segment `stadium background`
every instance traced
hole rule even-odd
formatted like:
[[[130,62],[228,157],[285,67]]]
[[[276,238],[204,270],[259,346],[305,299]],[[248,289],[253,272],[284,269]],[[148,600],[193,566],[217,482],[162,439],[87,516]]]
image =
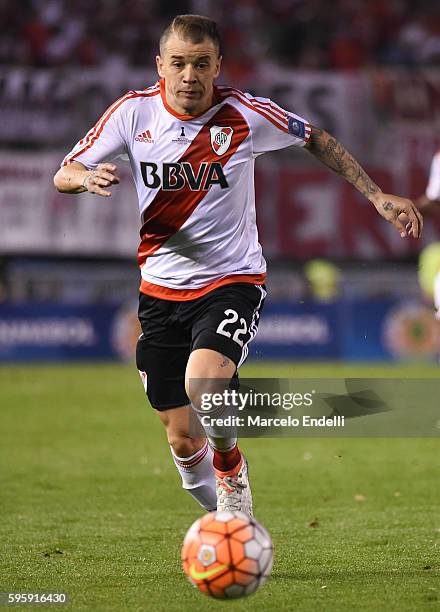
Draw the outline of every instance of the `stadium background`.
[[[440,74],[440,13],[436,2],[340,0],[330,6],[324,1],[228,2],[196,1],[159,3],[152,0],[87,2],[62,0],[1,1],[0,16],[2,24],[0,110],[2,121],[0,137],[0,360],[131,359],[137,331],[135,314],[138,276],[135,260],[139,225],[135,194],[127,162],[119,162],[122,183],[108,203],[89,195],[78,197],[55,193],[51,179],[62,158],[116,97],[128,89],[142,88],[156,81],[154,58],[159,34],[176,11],[208,13],[217,19],[224,35],[225,59],[220,81],[274,100],[334,134],[357,157],[383,190],[415,198],[424,191],[431,157],[440,144],[439,118]],[[440,236],[440,220],[428,220],[422,242],[402,240],[359,193],[304,152],[288,150],[258,159],[256,179],[259,232],[269,267],[269,300],[252,354],[253,358],[386,359],[434,359],[440,344],[429,303],[424,303],[417,282],[416,256],[421,247]]]
[[[431,157],[440,143],[440,10],[437,2],[401,0],[312,0],[170,1],[0,0],[0,399],[1,421],[0,468],[0,591],[67,591],[72,610],[219,611],[222,604],[205,599],[189,586],[180,568],[179,549],[187,528],[201,512],[181,488],[160,423],[146,403],[132,359],[136,334],[138,212],[128,166],[119,164],[123,180],[110,199],[57,194],[51,179],[64,155],[121,92],[155,82],[153,63],[158,35],[171,16],[188,10],[216,17],[225,37],[225,65],[221,81],[271,98],[330,131],[352,151],[385,190],[414,197],[424,191]],[[423,299],[417,281],[417,253],[422,246],[440,238],[439,220],[427,219],[422,241],[402,240],[353,188],[302,152],[286,151],[260,157],[257,164],[258,223],[268,263],[270,296],[252,358],[242,376],[326,379],[387,377],[424,386],[429,394],[438,380],[438,340],[430,302]],[[228,603],[228,610],[263,612],[286,610],[339,612],[345,610],[434,612],[440,603],[438,433],[425,418],[433,437],[417,437],[417,427],[405,437],[312,437],[244,439],[239,442],[250,462],[256,515],[269,530],[275,543],[275,567],[270,581],[254,598]],[[423,423],[425,401],[408,401],[407,408]]]

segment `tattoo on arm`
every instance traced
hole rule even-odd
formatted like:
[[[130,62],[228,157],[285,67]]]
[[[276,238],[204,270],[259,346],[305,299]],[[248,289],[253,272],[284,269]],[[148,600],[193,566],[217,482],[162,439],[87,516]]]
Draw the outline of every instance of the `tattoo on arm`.
[[[383,209],[387,211],[393,210],[394,209],[394,205],[392,204],[393,203],[388,201],[383,204]]]
[[[220,367],[224,368],[225,367],[229,364],[229,359],[225,357],[223,357],[223,360],[221,364],[220,363]]]
[[[372,181],[361,166],[347,150],[332,136],[322,129],[312,126],[312,136],[308,150],[319,160],[337,173],[344,177],[347,181],[354,185],[359,191],[369,199],[377,193],[381,192],[380,188]]]

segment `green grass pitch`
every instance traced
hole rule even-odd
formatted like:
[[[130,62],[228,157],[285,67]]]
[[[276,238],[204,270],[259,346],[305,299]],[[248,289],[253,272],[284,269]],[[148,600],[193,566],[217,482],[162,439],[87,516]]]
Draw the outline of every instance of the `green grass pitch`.
[[[100,611],[161,611],[167,612],[241,610],[263,611],[427,611],[440,609],[440,444],[438,439],[244,439],[242,444],[250,463],[257,518],[269,529],[275,543],[275,563],[271,579],[255,596],[231,602],[219,602],[203,596],[188,583],[180,568],[180,546],[186,529],[201,513],[197,505],[183,492],[158,419],[146,403],[136,371],[129,365],[80,365],[0,368],[1,441],[0,446],[0,591],[67,592],[71,603],[61,609]],[[437,366],[349,366],[326,364],[259,364],[242,369],[247,376],[282,377],[355,376],[438,377]]]

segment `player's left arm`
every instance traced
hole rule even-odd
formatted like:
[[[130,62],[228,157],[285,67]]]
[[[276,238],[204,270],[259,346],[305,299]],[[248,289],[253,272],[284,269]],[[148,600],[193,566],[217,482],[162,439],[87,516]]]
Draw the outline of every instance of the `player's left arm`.
[[[390,194],[385,194],[372,180],[353,156],[345,149],[343,145],[325,130],[312,126],[312,132],[309,142],[305,145],[308,151],[324,164],[344,178],[373,203],[379,214],[394,226],[403,238],[409,234],[418,239],[421,235],[423,226],[423,218],[416,206],[411,200]],[[406,228],[403,222],[406,221]]]

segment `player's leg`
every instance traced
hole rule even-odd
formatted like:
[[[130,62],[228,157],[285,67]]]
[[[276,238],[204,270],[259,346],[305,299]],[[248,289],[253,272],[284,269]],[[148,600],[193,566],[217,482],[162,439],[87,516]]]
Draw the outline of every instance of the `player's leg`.
[[[192,401],[193,409],[201,420],[210,445],[213,450],[213,462],[216,478],[217,510],[239,510],[249,514],[253,514],[252,497],[247,468],[247,461],[238,448],[236,432],[232,429],[215,424],[230,415],[230,407],[223,405],[219,405],[207,410],[203,408],[200,397],[205,394],[221,393],[236,371],[236,363],[222,354],[214,350],[201,348],[193,351],[188,363],[186,377],[187,393]],[[208,416],[210,424],[205,423]]]
[[[184,378],[186,365],[189,357],[191,336],[180,328],[173,326],[167,328],[165,323],[170,317],[175,304],[151,298],[147,296],[140,296],[139,318],[144,332],[138,340],[136,357],[137,365],[147,395],[152,406],[156,411],[165,427],[172,457],[181,477],[183,488],[207,510],[216,509],[215,477],[212,462],[212,451],[208,446],[203,430],[193,428],[190,433],[190,413],[189,400],[185,392]]]
[[[215,350],[204,348],[197,348],[191,352],[186,369],[185,382],[187,394],[191,401],[192,406],[199,418],[209,416],[210,420],[225,418],[228,414],[228,407],[224,405],[205,407],[202,403],[202,396],[207,395],[211,397],[216,393],[220,393],[229,388],[229,384],[237,369],[236,362]],[[214,451],[214,466],[219,469],[229,470],[234,468],[239,461],[239,454],[235,451],[237,439],[233,428],[216,427],[215,421],[212,426],[204,422],[203,428]]]
[[[202,507],[209,511],[216,509],[217,499],[213,466],[213,453],[202,430],[197,436],[194,425],[190,433],[191,413],[192,409],[188,404],[188,400],[184,391],[184,363],[181,369],[181,392],[172,391],[175,381],[174,370],[167,368],[166,357],[160,355],[164,350],[149,347],[147,343],[142,338],[138,341],[137,358],[137,365],[145,385],[146,394],[164,426],[174,463],[180,475],[183,489],[187,491]],[[180,407],[168,407],[170,402],[177,402],[177,395],[183,396]],[[162,374],[165,370],[173,378],[172,382]]]
[[[207,441],[203,431],[200,432],[200,436],[196,436],[196,432],[189,432],[189,424],[191,416],[191,405],[181,406],[160,411],[156,411],[158,416],[165,428],[168,442],[171,448],[172,452],[175,456],[190,457],[202,449]]]
[[[238,284],[219,288],[206,296],[202,303],[202,309],[193,328],[192,350],[186,372],[186,390],[195,411],[201,420],[210,443],[214,451],[213,459],[217,483],[217,509],[240,509],[252,514],[252,500],[247,472],[247,463],[238,448],[235,430],[229,428],[225,430],[220,421],[229,414],[230,407],[222,405],[201,406],[201,397],[205,394],[212,394],[220,391],[226,387],[248,354],[248,345],[256,333],[260,314],[266,293],[263,287],[243,284]]]
[[[190,406],[183,406],[178,408],[174,408],[159,412],[158,415],[165,428],[173,459],[182,481],[182,487],[208,511],[216,510],[216,499],[213,474],[213,453],[204,434],[195,438],[193,433],[189,432],[189,424],[193,416],[191,413],[192,409]]]

